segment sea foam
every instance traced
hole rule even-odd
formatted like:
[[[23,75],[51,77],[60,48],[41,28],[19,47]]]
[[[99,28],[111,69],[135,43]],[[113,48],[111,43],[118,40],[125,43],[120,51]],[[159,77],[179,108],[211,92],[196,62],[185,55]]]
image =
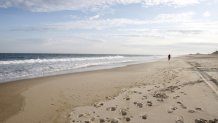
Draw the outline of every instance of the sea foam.
[[[1,54],[0,57],[0,83],[5,82],[24,79],[34,78],[46,76],[56,75],[61,74],[78,72],[94,70],[100,69],[104,69],[122,66],[130,64],[134,64],[139,63],[151,61],[159,58],[159,56],[145,56],[113,55],[56,55],[44,54],[46,55],[40,54],[41,55],[33,54],[13,54],[12,58],[11,54],[4,55],[4,58]]]

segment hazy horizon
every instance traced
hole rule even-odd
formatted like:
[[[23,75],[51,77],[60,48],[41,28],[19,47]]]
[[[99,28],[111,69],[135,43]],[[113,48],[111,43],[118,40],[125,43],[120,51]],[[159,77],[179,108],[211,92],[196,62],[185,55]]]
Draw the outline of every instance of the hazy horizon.
[[[45,0],[30,0],[26,1],[14,0],[0,0],[0,53],[59,53],[94,54],[139,54],[150,55],[154,54],[159,55],[164,55],[169,53],[177,55],[199,53],[208,54],[218,50],[218,19],[217,12],[218,1],[214,0],[88,0],[61,0],[63,1],[55,0],[51,1]]]

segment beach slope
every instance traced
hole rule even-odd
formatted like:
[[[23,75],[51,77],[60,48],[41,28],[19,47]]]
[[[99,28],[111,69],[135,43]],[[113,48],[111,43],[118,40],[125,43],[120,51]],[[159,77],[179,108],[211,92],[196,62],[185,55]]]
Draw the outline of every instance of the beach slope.
[[[0,85],[0,122],[11,123],[49,123],[80,122],[125,122],[140,123],[144,122],[157,123],[176,123],[189,122],[187,123],[197,122],[201,120],[214,121],[218,118],[218,97],[217,93],[218,79],[218,55],[189,55],[175,58],[170,61],[162,60],[155,62],[135,65],[131,65],[124,67],[105,70],[101,70],[64,75],[11,82]]]

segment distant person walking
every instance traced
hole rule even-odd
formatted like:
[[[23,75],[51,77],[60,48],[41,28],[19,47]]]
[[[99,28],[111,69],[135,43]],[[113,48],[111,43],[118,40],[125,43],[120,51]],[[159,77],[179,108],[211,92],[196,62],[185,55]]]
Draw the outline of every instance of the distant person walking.
[[[168,56],[168,61],[170,61],[171,57],[170,53]]]

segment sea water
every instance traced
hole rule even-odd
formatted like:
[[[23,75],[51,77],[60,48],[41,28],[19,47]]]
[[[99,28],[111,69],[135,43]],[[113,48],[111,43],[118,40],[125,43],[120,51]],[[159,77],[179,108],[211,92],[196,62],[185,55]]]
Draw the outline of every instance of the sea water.
[[[0,83],[18,80],[25,79],[41,77],[46,76],[57,75],[62,74],[79,72],[95,70],[101,69],[105,69],[123,66],[132,64],[136,64],[141,63],[153,61],[161,58],[163,56],[149,55],[129,55],[95,54],[35,54],[27,53],[29,54],[19,53],[0,53]]]

